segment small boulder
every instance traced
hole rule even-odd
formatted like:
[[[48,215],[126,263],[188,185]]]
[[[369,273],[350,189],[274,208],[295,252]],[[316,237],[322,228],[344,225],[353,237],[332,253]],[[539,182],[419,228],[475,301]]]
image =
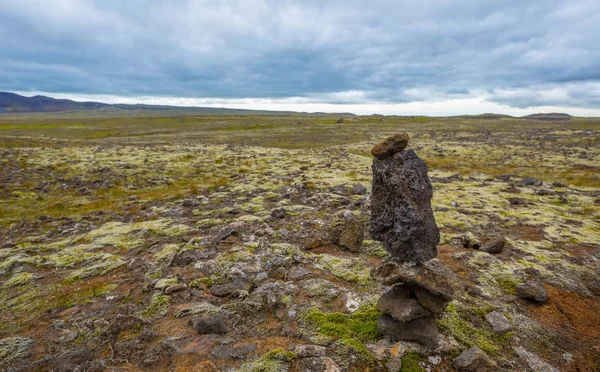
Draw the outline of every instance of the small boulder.
[[[355,195],[363,195],[367,193],[367,188],[363,185],[359,183],[353,185],[351,191],[352,194]]]
[[[418,302],[424,307],[435,314],[440,314],[444,312],[448,304],[448,299],[441,295],[437,295],[421,287],[417,286],[412,286],[411,289],[415,296]]]
[[[395,341],[411,341],[420,343],[432,349],[436,348],[438,345],[438,331],[435,316],[428,316],[422,317],[406,322],[399,322],[387,314],[382,314],[378,320],[378,329],[380,333],[390,336]]]
[[[480,250],[484,252],[495,254],[501,253],[504,248],[506,242],[504,238],[500,239],[497,239],[490,241],[483,245],[483,246]]]
[[[249,280],[245,278],[240,277],[229,283],[220,285],[214,285],[211,289],[211,295],[219,297],[225,297],[237,294],[241,291],[248,291],[252,288],[252,284]]]
[[[182,283],[178,283],[170,286],[165,289],[165,294],[169,295],[173,293],[185,290],[187,287],[186,285]]]
[[[219,314],[211,317],[206,318],[200,317],[190,319],[188,323],[200,334],[224,334],[228,333],[227,327]]]
[[[445,266],[437,259],[432,260],[415,265],[389,260],[383,262],[375,267],[371,271],[371,276],[385,285],[392,285],[398,283],[404,283],[410,286],[420,286],[434,294],[444,297],[448,301],[461,296],[464,292],[464,286],[460,278],[451,270]]]
[[[341,372],[341,369],[331,358],[323,356],[324,357],[319,357],[303,358],[299,360],[298,364],[298,368],[299,372]]]
[[[282,219],[283,218],[287,215],[287,212],[285,208],[278,208],[271,211],[271,217],[276,218]]]
[[[506,316],[500,312],[496,311],[493,311],[485,315],[485,318],[492,328],[494,332],[499,333],[504,333],[508,332],[512,330],[512,326]]]
[[[497,365],[487,354],[477,347],[475,346],[462,352],[459,356],[454,359],[454,366],[460,371],[486,372],[487,371],[496,371]]]
[[[353,252],[359,252],[364,236],[364,224],[350,211],[344,211],[338,215],[337,219],[332,226],[330,230],[330,237],[331,241]]]
[[[526,283],[521,284],[516,287],[517,295],[522,298],[527,300],[531,300],[537,302],[544,302],[548,300],[548,294],[542,282],[539,278],[532,278],[525,282]]]
[[[425,308],[416,300],[411,297],[410,289],[406,286],[401,284],[393,287],[382,295],[377,302],[376,309],[384,314],[388,314],[396,320],[401,322],[405,322],[428,315],[429,311]]]
[[[372,148],[371,152],[374,157],[381,160],[388,158],[406,148],[410,139],[409,135],[406,133],[401,133],[388,138],[383,141],[378,143]]]
[[[534,371],[545,372],[559,372],[559,370],[546,362],[535,354],[526,350],[522,347],[514,347],[515,352],[529,365],[530,369]]]
[[[212,355],[218,359],[230,360],[250,358],[256,357],[257,353],[257,346],[254,344],[245,344],[240,346],[224,345],[216,345],[212,350]]]

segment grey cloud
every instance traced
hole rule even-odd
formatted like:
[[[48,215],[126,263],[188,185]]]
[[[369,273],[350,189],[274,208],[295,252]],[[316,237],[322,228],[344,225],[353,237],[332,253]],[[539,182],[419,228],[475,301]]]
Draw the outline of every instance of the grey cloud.
[[[315,97],[333,102],[404,102],[454,98],[482,94],[489,100],[517,107],[530,105],[569,104],[585,107],[600,107],[596,90],[589,90],[588,84],[600,81],[600,6],[593,0],[570,2],[551,0],[433,1],[286,1],[265,0],[225,1],[95,0],[67,0],[52,2],[21,0],[0,2],[0,90],[63,92],[67,93],[232,98],[257,97]],[[361,91],[365,94],[335,95],[347,91]]]

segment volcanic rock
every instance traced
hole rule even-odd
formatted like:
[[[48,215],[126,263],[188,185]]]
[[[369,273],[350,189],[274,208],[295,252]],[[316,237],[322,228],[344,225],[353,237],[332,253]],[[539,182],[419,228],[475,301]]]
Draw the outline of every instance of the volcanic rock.
[[[503,239],[496,239],[485,244],[481,249],[481,251],[485,251],[484,252],[496,254],[501,253],[505,245],[506,241]]]
[[[496,363],[484,352],[476,346],[474,346],[462,352],[458,357],[454,359],[454,365],[458,370],[463,371],[483,372],[488,371],[495,371],[497,367]]]
[[[485,315],[485,318],[492,328],[494,332],[499,333],[505,333],[511,331],[512,327],[505,315],[497,311],[493,311]]]
[[[364,233],[364,224],[350,211],[344,211],[338,215],[337,220],[330,229],[330,237],[331,241],[353,252],[358,252],[362,244]]]
[[[398,283],[408,284],[410,286],[421,287],[436,295],[441,296],[448,301],[461,296],[464,292],[464,286],[459,278],[453,271],[446,267],[438,259],[434,259],[417,265],[412,265],[392,260],[385,261],[375,267],[371,271],[371,276],[385,285],[392,285]]]
[[[195,318],[190,320],[189,323],[199,334],[227,334],[228,330],[224,322],[220,316],[216,315],[208,318]]]
[[[379,299],[376,306],[377,310],[385,314],[388,314],[396,320],[402,322],[406,322],[429,314],[429,311],[420,304],[417,300],[410,298],[411,294],[410,289],[406,286],[401,284],[393,287],[382,295]]]
[[[438,343],[438,331],[435,316],[428,316],[422,317],[406,322],[399,322],[387,314],[382,314],[378,320],[378,329],[380,333],[390,336],[395,341],[415,341],[433,349],[437,347]]]
[[[410,138],[407,133],[402,133],[388,138],[385,140],[377,144],[372,148],[371,152],[374,157],[378,159],[383,160],[390,157],[395,154],[405,149],[409,142]]]
[[[393,258],[411,262],[424,262],[435,258],[437,254],[436,247],[440,240],[439,230],[436,224],[431,206],[431,199],[433,195],[433,189],[427,174],[427,167],[424,161],[418,157],[413,150],[405,150],[383,159],[374,159],[372,167],[373,173],[373,185],[371,199],[371,222],[370,231],[373,238],[382,242]]]

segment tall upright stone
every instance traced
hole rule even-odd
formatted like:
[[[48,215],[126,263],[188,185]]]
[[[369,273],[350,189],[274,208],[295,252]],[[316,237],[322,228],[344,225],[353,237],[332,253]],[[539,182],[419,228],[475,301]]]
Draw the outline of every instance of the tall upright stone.
[[[408,135],[404,134],[392,137],[375,146],[372,151],[375,158],[372,165],[373,181],[371,200],[371,220],[370,233],[373,238],[382,242],[393,258],[407,262],[418,263],[430,260],[437,256],[436,247],[439,243],[440,237],[431,206],[433,191],[431,183],[427,174],[428,170],[424,161],[412,150],[405,150],[408,140]]]
[[[410,137],[405,133],[388,138],[373,147],[373,183],[371,199],[371,222],[370,231],[373,238],[382,242],[391,255],[390,259],[384,261],[371,270],[371,276],[390,288],[378,301],[377,309],[383,313],[378,320],[378,330],[393,340],[415,341],[434,349],[438,344],[438,333],[435,316],[444,311],[448,303],[456,296],[460,296],[464,288],[459,278],[436,258],[440,237],[431,206],[433,191],[425,162],[412,150],[405,150]]]

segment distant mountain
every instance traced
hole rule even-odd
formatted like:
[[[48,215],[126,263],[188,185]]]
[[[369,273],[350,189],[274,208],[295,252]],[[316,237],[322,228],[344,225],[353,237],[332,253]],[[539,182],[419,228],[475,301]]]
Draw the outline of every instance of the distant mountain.
[[[571,120],[572,116],[568,114],[562,113],[537,113],[539,114],[534,114],[522,117],[525,119],[540,120],[556,121],[565,120]]]
[[[12,93],[0,92],[0,112],[20,113],[31,112],[54,112],[80,110],[90,110],[109,107],[112,105],[94,102],[77,102],[65,99],[55,99],[50,97],[42,96],[25,97]]]
[[[110,104],[95,102],[79,102],[66,99],[57,99],[45,96],[40,96],[26,97],[14,93],[0,92],[0,114],[5,113],[45,113],[75,111],[92,111],[96,110],[107,111],[165,111],[178,113],[204,115],[288,115],[299,114],[298,112],[288,111],[270,111],[204,107],[188,107],[157,105],[131,104]],[[343,115],[352,116],[355,114],[349,113],[337,113],[331,115]],[[305,115],[310,113],[300,113]]]

